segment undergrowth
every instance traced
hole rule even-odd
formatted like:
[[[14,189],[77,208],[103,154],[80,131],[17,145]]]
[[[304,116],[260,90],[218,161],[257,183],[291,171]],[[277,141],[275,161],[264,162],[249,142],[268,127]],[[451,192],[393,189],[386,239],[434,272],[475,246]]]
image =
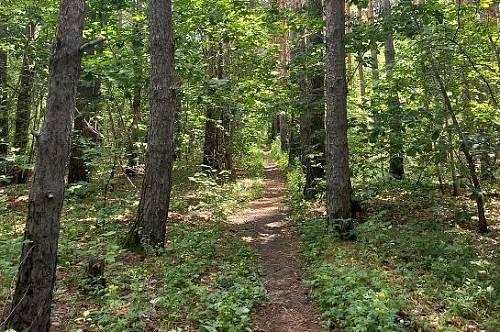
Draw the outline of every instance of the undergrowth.
[[[500,327],[500,255],[495,244],[497,234],[493,233],[485,237],[479,236],[470,225],[475,221],[461,217],[469,200],[465,197],[453,200],[442,197],[432,186],[416,185],[410,181],[364,184],[362,192],[357,192],[357,196],[362,198],[365,212],[362,219],[358,220],[355,227],[356,241],[352,242],[340,240],[330,231],[324,218],[317,210],[325,209],[321,202],[304,202],[301,192],[303,176],[299,167],[290,170],[288,175],[289,203],[302,238],[304,255],[308,263],[313,297],[317,300],[324,319],[331,326],[336,326],[346,331],[396,331],[403,330],[442,331],[497,331]]]
[[[174,184],[165,248],[156,255],[141,255],[125,251],[120,244],[134,218],[138,202],[138,192],[124,179],[114,181],[114,190],[103,200],[99,187],[91,184],[78,184],[70,186],[67,190],[59,244],[58,279],[55,291],[53,325],[55,329],[67,330],[119,331],[172,330],[229,331],[243,331],[251,326],[251,314],[257,304],[264,299],[263,286],[258,278],[255,253],[248,245],[228,231],[224,223],[228,215],[233,213],[245,203],[260,196],[264,184],[261,178],[248,178],[235,181],[224,181],[197,173],[189,178],[178,181]],[[1,189],[0,246],[0,304],[0,322],[7,314],[19,258],[27,197],[27,188],[20,186],[11,186]],[[90,283],[84,278],[87,262],[93,258],[103,260],[105,268],[102,283]],[[252,168],[257,168],[253,174],[259,174],[258,160],[254,160]]]

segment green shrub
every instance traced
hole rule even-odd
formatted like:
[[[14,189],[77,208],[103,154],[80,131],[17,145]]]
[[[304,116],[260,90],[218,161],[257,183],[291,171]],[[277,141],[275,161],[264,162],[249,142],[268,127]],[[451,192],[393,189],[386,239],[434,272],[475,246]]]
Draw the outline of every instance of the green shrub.
[[[304,195],[305,177],[303,172],[302,165],[298,163],[290,169],[287,175],[287,186],[288,190],[289,206],[292,212],[298,214],[303,212],[307,210],[310,205],[310,203],[304,199]]]
[[[279,137],[277,137],[272,143],[270,153],[271,158],[275,161],[280,169],[285,170],[288,168],[288,164],[289,160],[288,153],[282,151],[281,148],[281,142]]]
[[[260,148],[256,146],[251,146],[248,153],[243,156],[242,159],[237,161],[241,168],[246,172],[248,176],[253,177],[262,177],[264,170],[264,151]]]
[[[348,244],[340,242],[333,235],[328,233],[326,221],[321,219],[312,219],[301,224],[300,229],[304,245],[304,253],[310,264],[311,279],[308,283],[313,287],[313,297],[318,301],[323,317],[329,326],[338,326],[347,331],[404,331],[403,326],[399,324],[398,315],[400,311],[400,305],[395,294],[388,281],[388,277],[382,269],[373,267],[367,267],[357,261]]]

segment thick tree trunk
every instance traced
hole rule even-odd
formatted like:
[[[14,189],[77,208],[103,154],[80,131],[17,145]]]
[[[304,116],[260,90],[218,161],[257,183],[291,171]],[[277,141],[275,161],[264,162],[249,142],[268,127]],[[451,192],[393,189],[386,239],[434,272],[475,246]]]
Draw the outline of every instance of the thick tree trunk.
[[[324,151],[325,147],[325,124],[324,119],[325,115],[324,98],[324,76],[323,71],[312,69],[306,72],[306,89],[307,99],[301,119],[302,158],[305,174],[306,182],[304,188],[304,197],[307,199],[313,199],[317,193],[317,182],[324,177],[325,157]],[[323,48],[324,41],[322,31],[316,31],[306,39],[305,48],[307,55],[306,62],[309,55],[319,48]],[[322,1],[318,0],[310,0],[308,4],[308,12],[311,19],[315,20],[322,19],[323,15],[323,10]]]
[[[349,22],[351,15],[351,2],[346,0],[344,5],[345,15],[344,21],[347,21],[346,27],[347,33],[351,33],[352,32],[352,28],[350,23]],[[353,71],[353,64],[352,55],[351,53],[347,53],[347,74],[350,76]]]
[[[18,149],[17,154],[25,154],[27,146],[31,113],[32,94],[34,77],[35,73],[31,45],[35,35],[36,23],[31,23],[26,29],[25,41],[23,58],[20,76],[19,92],[17,98],[14,139],[13,141],[14,147]]]
[[[171,0],[150,0],[149,7],[151,61],[151,79],[150,102],[151,113],[148,134],[148,144],[146,166],[136,226],[131,232],[137,232],[142,238],[142,244],[157,246],[163,246],[165,241],[167,216],[169,207],[173,164],[175,151],[174,142],[174,123],[178,104],[176,98],[177,83],[175,74],[174,53],[175,49],[172,22],[172,5]]]
[[[7,321],[7,326],[18,331],[48,331],[50,327],[50,319],[52,296],[56,275],[57,248],[60,226],[60,213],[63,205],[64,189],[64,175],[69,153],[77,83],[79,78],[80,62],[80,49],[84,18],[84,0],[62,0],[60,8],[56,40],[49,67],[47,110],[43,129],[38,138],[38,153],[32,187],[30,193],[27,219],[20,265],[12,305],[11,313]]]
[[[391,129],[391,133],[389,136],[389,173],[396,179],[402,179],[404,175],[404,157],[403,146],[404,146],[402,134],[403,130],[401,119],[400,103],[397,91],[391,91],[388,92],[387,103],[388,109],[390,116],[390,121],[389,125]],[[389,81],[392,77],[392,73],[395,62],[395,52],[393,36],[392,32],[387,34],[384,46],[384,50],[386,65],[386,76]],[[391,5],[390,0],[382,0],[384,16],[387,20],[391,14]]]
[[[0,49],[0,156],[4,155],[8,152],[9,142],[9,114],[8,105],[7,82],[7,61],[8,57],[6,52]]]
[[[223,111],[221,105],[217,105],[212,102],[211,104],[207,106],[206,113],[203,159],[204,171],[210,174],[216,174],[224,168],[224,134],[223,129],[221,131],[221,126],[223,127]],[[213,79],[215,78],[219,80],[223,79],[223,62],[222,50],[217,51],[215,47],[211,47],[208,51],[208,71],[209,79]],[[214,87],[210,92],[215,95],[217,92]]]
[[[347,132],[348,128],[347,113],[347,87],[345,67],[345,21],[344,0],[326,0],[326,33],[327,55],[327,84],[326,95],[327,105],[326,128],[326,153],[327,167],[326,171],[327,187],[327,208],[329,220],[352,218],[351,205],[351,189],[349,163],[349,154]]]

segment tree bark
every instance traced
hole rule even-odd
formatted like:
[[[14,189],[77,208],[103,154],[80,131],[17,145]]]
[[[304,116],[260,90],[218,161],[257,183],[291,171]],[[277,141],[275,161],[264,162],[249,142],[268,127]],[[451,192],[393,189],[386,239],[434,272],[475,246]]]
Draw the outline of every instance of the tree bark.
[[[64,175],[69,153],[76,92],[81,60],[80,49],[84,18],[84,0],[61,0],[56,40],[49,67],[47,110],[43,129],[38,138],[38,153],[32,187],[30,194],[24,241],[11,312],[7,320],[7,326],[18,331],[48,331],[50,327],[50,319],[52,296],[56,275],[57,248],[60,226],[60,213],[63,205],[64,191]]]
[[[216,172],[220,171],[221,168],[219,164],[218,155],[219,148],[218,145],[218,123],[216,114],[219,114],[210,104],[206,110],[206,118],[204,136],[203,161],[203,165],[204,171],[209,173]]]
[[[68,178],[68,183],[85,182],[90,182],[90,173],[89,164],[91,160],[85,152],[86,146],[91,143],[96,143],[99,139],[98,134],[89,127],[92,115],[96,114],[97,103],[100,93],[100,82],[95,78],[93,82],[88,82],[80,81],[77,90],[77,113],[74,120],[74,127],[73,138],[70,155]]]
[[[389,126],[391,130],[389,137],[389,173],[396,179],[402,179],[404,175],[404,157],[403,146],[404,146],[402,134],[403,128],[401,120],[400,101],[397,92],[392,89],[388,91],[387,104],[390,117]],[[390,30],[386,37],[384,50],[386,65],[386,76],[387,80],[391,80],[392,76],[393,68],[395,64],[395,52],[393,34]],[[382,0],[383,12],[386,19],[390,18],[391,12],[391,5],[390,0]]]
[[[7,62],[8,56],[6,52],[0,49],[0,156],[4,155],[8,152],[9,142],[9,112],[8,105],[7,82]]]
[[[14,139],[13,142],[18,154],[25,154],[27,146],[31,113],[31,108],[33,84],[35,72],[31,45],[35,35],[36,23],[32,23],[27,26],[25,40],[24,51],[20,76],[20,81],[19,90],[17,98]]]
[[[285,112],[281,112],[279,116],[280,137],[281,145],[281,151],[285,153],[288,153],[289,147],[289,133],[288,116]]]
[[[132,41],[132,47],[137,57],[134,64],[134,84],[131,108],[132,122],[129,131],[129,140],[127,148],[127,165],[126,172],[128,176],[134,176],[136,173],[135,167],[139,164],[139,157],[137,145],[139,141],[139,130],[138,126],[141,119],[141,101],[143,78],[143,67],[142,62],[138,55],[142,53],[144,48],[143,41],[143,27],[141,23],[136,22],[134,25],[134,37]],[[142,6],[138,5],[138,10],[142,10]]]
[[[327,187],[327,208],[329,220],[352,218],[351,205],[351,189],[349,163],[349,153],[347,132],[348,128],[347,113],[347,89],[345,61],[345,0],[326,0],[326,31],[327,61],[327,84],[326,95],[327,105],[326,128],[326,151],[327,167],[326,171]]]
[[[279,115],[274,115],[272,119],[271,126],[270,139],[270,143],[271,143],[278,137],[279,133]]]
[[[376,41],[373,37],[370,41],[370,45],[371,65],[372,83],[374,87],[378,84],[379,79],[379,72],[378,53],[378,49]],[[370,25],[374,24],[375,15],[374,10],[374,0],[369,0],[368,5],[368,21]]]
[[[141,236],[142,244],[154,246],[163,246],[165,241],[166,227],[170,198],[173,164],[175,151],[174,142],[174,123],[178,104],[176,98],[177,82],[175,73],[174,52],[175,48],[172,21],[172,5],[171,0],[150,0],[149,5],[150,42],[151,55],[150,120],[148,134],[148,142],[146,166],[136,225],[131,231]]]
[[[223,117],[221,105],[216,105],[213,101],[206,107],[206,115],[203,159],[204,171],[210,174],[216,174],[223,169],[224,160],[224,142],[223,144],[224,133],[221,129]],[[208,60],[208,73],[209,79],[223,79],[222,50],[219,53],[216,48],[212,46],[207,52]],[[210,93],[215,95],[217,93],[216,88],[210,88]]]
[[[304,188],[304,197],[307,199],[312,199],[316,196],[318,180],[324,178],[325,157],[324,153],[325,145],[325,123],[324,119],[325,115],[324,98],[324,72],[315,67],[311,68],[306,64],[305,94],[307,98],[301,120],[302,159],[304,168],[306,181]],[[316,31],[306,38],[305,44],[306,62],[310,55],[318,48],[322,48],[324,43],[322,30]],[[323,15],[323,10],[322,1],[318,0],[310,0],[308,4],[308,12],[312,20],[322,19]]]
[[[358,63],[359,86],[360,90],[360,95],[362,102],[366,95],[366,85],[364,71],[364,65],[363,54],[364,53],[360,52],[357,57]],[[358,3],[357,9],[359,22],[362,22],[362,10],[359,4]]]

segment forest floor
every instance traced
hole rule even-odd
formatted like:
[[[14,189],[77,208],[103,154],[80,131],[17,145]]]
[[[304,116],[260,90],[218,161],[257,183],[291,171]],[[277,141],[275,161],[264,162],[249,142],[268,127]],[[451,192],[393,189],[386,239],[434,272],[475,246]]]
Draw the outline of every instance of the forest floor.
[[[196,165],[177,164],[167,232],[167,241],[164,249],[154,254],[128,252],[120,244],[136,214],[141,176],[128,181],[123,175],[113,178],[107,191],[105,182],[71,184],[67,188],[62,222],[52,322],[52,331],[183,331],[187,332],[248,331],[324,331],[326,327],[362,331],[432,331],[461,332],[500,331],[500,204],[498,189],[488,189],[487,212],[490,234],[477,235],[474,202],[467,194],[456,197],[440,193],[435,185],[410,181],[375,180],[355,184],[356,195],[362,202],[363,212],[355,223],[354,241],[343,241],[327,226],[323,201],[307,202],[302,198],[303,176],[300,166],[289,168],[285,179],[287,156],[280,156],[276,165],[260,151],[252,158],[253,174],[242,172],[235,181],[216,179],[198,172]],[[8,314],[22,244],[29,186],[0,186],[0,325]],[[105,263],[103,283],[85,277],[89,258],[102,259]]]
[[[288,217],[287,210],[287,192],[285,179],[283,173],[275,163],[266,158],[267,162],[265,169],[265,183],[262,197],[252,202],[246,210],[234,216],[231,221],[237,234],[241,236],[243,240],[250,243],[255,247],[259,260],[264,285],[268,299],[268,303],[256,313],[256,331],[286,331],[323,331],[319,312],[308,296],[310,290],[303,284],[304,272],[298,237]]]

